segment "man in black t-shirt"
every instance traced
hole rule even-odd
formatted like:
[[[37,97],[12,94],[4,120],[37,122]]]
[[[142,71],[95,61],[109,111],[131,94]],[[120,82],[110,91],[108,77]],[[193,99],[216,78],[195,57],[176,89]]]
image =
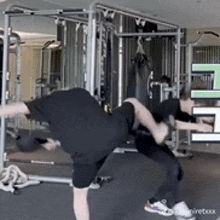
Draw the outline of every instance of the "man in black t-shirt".
[[[84,89],[76,88],[71,90],[55,92],[48,96],[38,99],[23,103],[10,104],[2,107],[0,111],[0,116],[4,115],[25,114],[29,118],[39,121],[43,121],[48,123],[51,132],[60,143],[63,149],[70,154],[73,160],[73,190],[74,194],[73,201],[73,206],[77,220],[89,220],[90,218],[88,205],[87,201],[88,187],[95,177],[100,168],[109,154],[122,143],[127,140],[127,136],[132,129],[135,121],[137,121],[145,127],[149,129],[157,143],[161,144],[168,133],[168,126],[164,123],[156,123],[150,112],[135,98],[130,98],[124,101],[124,103],[110,115],[105,112],[94,98]]]
[[[172,152],[166,144],[158,145],[154,140],[151,135],[147,133],[142,129],[136,132],[135,141],[136,146],[139,152],[143,154],[156,162],[161,165],[162,169],[165,171],[166,175],[165,179],[153,197],[149,199],[145,206],[145,210],[152,213],[157,213],[165,216],[169,216],[174,214],[178,220],[180,219],[182,220],[186,219],[190,220],[194,220],[195,218],[191,213],[185,202],[181,200],[180,191],[180,187],[181,181],[183,177],[183,172],[180,164]],[[201,103],[197,103],[190,98],[190,92],[188,92],[179,99],[171,98],[162,102],[154,110],[153,116],[157,122],[159,122],[168,116],[173,115],[175,119],[175,125],[176,129],[181,130],[193,130],[203,132],[211,132],[213,128],[210,125],[202,123],[196,123],[195,118],[191,116],[192,107],[197,106],[201,106]],[[166,206],[171,208],[165,208]],[[169,195],[170,192],[171,198]]]

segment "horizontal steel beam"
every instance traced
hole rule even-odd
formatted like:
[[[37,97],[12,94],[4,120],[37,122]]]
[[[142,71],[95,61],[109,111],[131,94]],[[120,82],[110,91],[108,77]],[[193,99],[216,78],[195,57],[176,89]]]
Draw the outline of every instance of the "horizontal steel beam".
[[[159,19],[148,14],[137,11],[130,9],[119,7],[115,7],[111,5],[109,5],[105,3],[96,3],[95,6],[97,9],[110,10],[111,10],[122,15],[126,15],[127,16],[136,18],[145,20],[146,21],[156,24],[171,28],[178,28],[178,25],[167,22],[161,19]]]
[[[164,36],[177,36],[178,34],[178,32],[152,32],[148,33],[150,32],[145,33],[141,32],[142,33],[121,33],[117,32],[115,33],[117,37],[132,37],[136,36],[149,37]]]
[[[60,16],[58,15],[70,16],[82,14],[87,14],[88,12],[83,9],[72,9],[64,10],[66,9],[50,10],[31,10],[24,8],[15,6],[15,7],[7,11],[7,10],[3,13],[11,16],[31,16]]]
[[[57,177],[45,176],[32,175],[28,175],[29,180],[38,180],[44,182],[50,182],[59,183],[70,184],[68,185],[72,186],[72,178]]]

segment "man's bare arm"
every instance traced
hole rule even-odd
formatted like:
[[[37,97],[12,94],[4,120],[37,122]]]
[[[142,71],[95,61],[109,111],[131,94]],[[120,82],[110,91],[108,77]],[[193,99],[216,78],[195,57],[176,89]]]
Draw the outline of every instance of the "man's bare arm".
[[[13,116],[17,114],[28,114],[30,113],[28,107],[22,102],[18,102],[20,103],[14,103],[5,105],[0,107],[0,117],[5,116],[3,115]]]
[[[203,132],[211,132],[213,131],[213,127],[212,126],[201,122],[199,123],[183,122],[184,121],[175,120],[176,129],[181,130],[191,130]]]
[[[135,109],[135,116],[136,122],[140,124],[149,129],[155,140],[158,144],[161,144],[164,140],[168,134],[169,128],[168,130],[168,126],[164,123],[156,123],[150,111],[141,103],[135,98],[129,98],[124,101],[124,102],[128,102],[132,103]]]

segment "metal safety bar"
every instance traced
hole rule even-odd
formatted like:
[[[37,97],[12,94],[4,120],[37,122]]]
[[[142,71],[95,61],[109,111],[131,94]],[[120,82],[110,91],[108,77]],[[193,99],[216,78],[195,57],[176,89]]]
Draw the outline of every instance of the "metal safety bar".
[[[144,33],[121,33],[115,32],[116,36],[119,37],[132,37],[136,36],[147,37],[158,37],[162,36],[166,37],[171,36],[178,36],[178,32],[160,32]]]
[[[72,186],[72,178],[58,177],[52,177],[33,175],[28,175],[29,180],[38,180],[44,182],[50,182],[59,183],[70,184],[68,185]]]

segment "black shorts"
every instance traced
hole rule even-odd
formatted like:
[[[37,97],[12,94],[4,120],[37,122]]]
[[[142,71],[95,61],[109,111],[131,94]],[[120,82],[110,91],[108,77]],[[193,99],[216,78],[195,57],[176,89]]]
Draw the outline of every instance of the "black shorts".
[[[151,134],[147,133],[144,131],[136,131],[135,140],[135,145],[138,152],[150,158],[155,157],[152,155],[156,155],[159,153],[157,152],[164,154],[162,153],[166,154],[169,157],[175,158],[175,156],[173,153],[166,144],[160,145],[157,144]]]
[[[86,164],[77,163],[79,164],[74,163],[73,166],[73,172],[72,179],[74,187],[79,188],[83,188],[87,187],[94,181],[97,174],[99,170],[105,161],[107,157],[104,158],[97,162],[92,164]]]
[[[126,138],[131,130],[133,125],[135,112],[134,107],[131,103],[127,102],[125,102],[118,108],[114,111],[113,112],[112,116],[116,123],[121,124],[120,131],[118,131],[119,135],[121,138],[121,140],[112,140],[111,146],[108,151],[103,151],[103,156],[96,156],[100,159],[96,159],[92,164],[91,160],[88,164],[88,160],[83,155],[80,159],[80,162],[78,162],[78,158],[74,157],[73,158],[73,176],[72,174],[73,183],[74,187],[79,188],[84,188],[89,186],[95,178],[99,170],[105,161],[109,154],[111,154],[112,150],[114,150],[114,148],[119,147],[121,141],[126,141]]]
[[[125,120],[125,125],[128,131],[128,133],[130,133],[134,123],[135,115],[135,108],[132,103],[128,102],[124,102],[120,107],[116,108],[113,112],[113,116],[119,120]]]

